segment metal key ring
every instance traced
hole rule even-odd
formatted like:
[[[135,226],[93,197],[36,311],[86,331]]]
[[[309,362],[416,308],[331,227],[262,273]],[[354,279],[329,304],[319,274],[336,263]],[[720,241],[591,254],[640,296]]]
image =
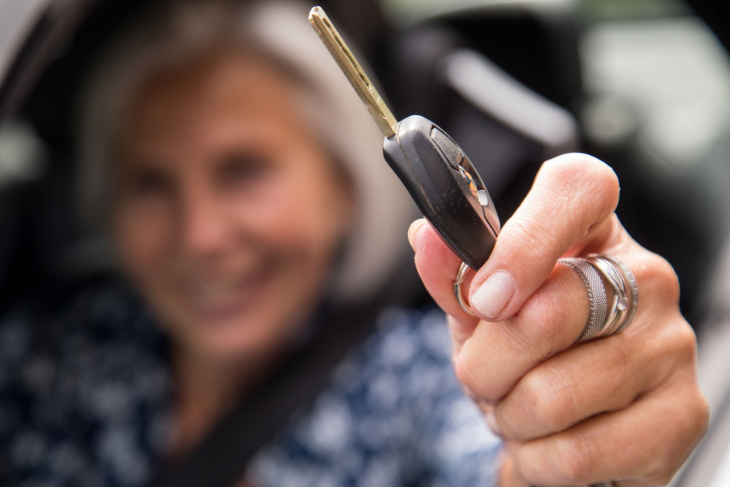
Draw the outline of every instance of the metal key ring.
[[[462,262],[460,266],[453,285],[454,293],[461,308],[467,313],[472,316],[476,316],[476,315],[469,306],[468,301],[464,299],[461,289],[464,280],[467,273],[470,268],[465,262]]]

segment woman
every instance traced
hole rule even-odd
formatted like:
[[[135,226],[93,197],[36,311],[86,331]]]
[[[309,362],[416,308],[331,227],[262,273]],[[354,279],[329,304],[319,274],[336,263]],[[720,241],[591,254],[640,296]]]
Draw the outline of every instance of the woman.
[[[2,343],[7,372],[1,402],[5,419],[0,430],[9,448],[2,465],[8,482],[42,485],[147,485],[163,464],[181,458],[194,449],[238,401],[268,379],[286,357],[309,345],[323,305],[348,301],[381,285],[398,256],[397,229],[408,215],[404,193],[380,159],[378,132],[306,24],[306,7],[268,2],[250,10],[242,24],[238,8],[225,5],[175,7],[165,21],[129,35],[93,82],[82,133],[89,223],[107,220],[122,269],[151,310],[152,317],[122,286],[110,282],[48,312],[20,313],[6,324]],[[472,280],[469,300],[478,318],[461,308],[451,288],[459,263],[423,220],[408,231],[420,274],[435,300],[448,313],[454,344],[455,377],[439,316],[401,310],[384,313],[378,334],[339,366],[326,389],[247,465],[241,481],[254,485],[375,485],[426,484],[565,485],[617,480],[617,485],[652,485],[668,481],[701,435],[708,416],[694,376],[694,336],[678,310],[676,277],[665,262],[634,244],[613,215],[619,186],[610,168],[586,156],[570,155],[546,163],[522,207],[505,226],[491,258]],[[612,253],[634,271],[642,295],[635,321],[620,335],[575,345],[593,311],[581,275],[557,259],[594,252]],[[485,423],[504,440],[505,449],[485,428]],[[460,391],[462,384],[478,410]]]

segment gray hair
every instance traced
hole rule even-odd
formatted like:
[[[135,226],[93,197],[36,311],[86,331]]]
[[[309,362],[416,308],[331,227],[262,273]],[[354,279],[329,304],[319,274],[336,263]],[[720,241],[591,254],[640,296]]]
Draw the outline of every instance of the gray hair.
[[[163,66],[183,62],[222,42],[237,43],[260,52],[295,76],[302,91],[299,98],[308,121],[353,182],[357,211],[352,231],[346,242],[344,256],[333,282],[333,297],[342,302],[368,295],[378,288],[407,250],[405,232],[407,224],[417,213],[407,193],[382,158],[382,136],[369,114],[307,22],[307,8],[298,2],[269,0],[244,7],[228,2],[173,2],[163,16],[136,28],[118,42],[90,79],[81,108],[79,128],[80,194],[82,226],[98,234],[103,231],[109,208],[111,156],[114,136],[124,109],[144,81]]]

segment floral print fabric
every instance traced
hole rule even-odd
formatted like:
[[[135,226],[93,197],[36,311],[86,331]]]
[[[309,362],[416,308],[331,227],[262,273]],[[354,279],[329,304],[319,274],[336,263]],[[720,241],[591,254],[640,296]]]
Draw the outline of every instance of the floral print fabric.
[[[5,317],[0,325],[0,485],[29,487],[74,486],[142,487],[150,484],[175,428],[171,416],[171,394],[165,340],[149,313],[126,285],[114,280],[105,280],[82,292],[71,292],[31,304]],[[450,341],[443,314],[436,310],[417,311],[390,309],[381,314],[375,335],[355,350],[333,371],[329,385],[308,409],[296,413],[282,433],[259,451],[249,465],[247,479],[253,486],[452,486],[493,485],[496,481],[500,443],[487,429],[476,407],[464,396],[450,366]]]

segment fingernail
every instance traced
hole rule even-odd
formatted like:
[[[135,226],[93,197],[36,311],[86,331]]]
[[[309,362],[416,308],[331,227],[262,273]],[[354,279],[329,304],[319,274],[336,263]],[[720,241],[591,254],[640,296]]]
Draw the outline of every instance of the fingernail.
[[[413,238],[417,230],[421,228],[427,221],[422,218],[414,221],[410,226],[408,232],[408,239],[410,244],[414,251],[415,251],[413,240]]]
[[[502,433],[497,422],[495,414],[492,412],[485,414],[485,420],[489,428],[495,435],[500,436],[502,435]]]
[[[515,284],[510,274],[505,271],[498,271],[493,274],[477,288],[471,296],[470,303],[483,317],[490,319],[497,319],[503,312],[515,292]]]

